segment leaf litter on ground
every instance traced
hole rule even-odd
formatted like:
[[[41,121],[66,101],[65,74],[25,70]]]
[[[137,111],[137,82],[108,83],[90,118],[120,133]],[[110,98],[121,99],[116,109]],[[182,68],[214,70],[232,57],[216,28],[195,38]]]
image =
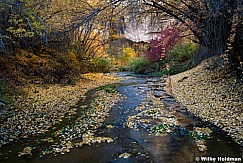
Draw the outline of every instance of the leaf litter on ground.
[[[234,141],[243,146],[243,87],[242,83],[237,82],[236,77],[233,73],[228,71],[227,66],[223,66],[220,63],[220,59],[217,55],[204,61],[199,65],[192,69],[176,75],[171,76],[173,94],[175,98],[188,108],[190,112],[199,117],[204,121],[212,123],[228,133],[229,137],[230,135]]]
[[[1,125],[0,135],[2,139],[0,139],[0,147],[12,141],[17,141],[22,138],[27,138],[40,134],[44,134],[62,122],[63,118],[70,118],[77,113],[77,102],[85,98],[85,94],[87,91],[103,85],[118,83],[122,80],[118,77],[109,75],[105,75],[102,73],[88,73],[83,75],[83,79],[82,79],[74,85],[70,85],[64,86],[56,84],[43,86],[31,84],[23,87],[26,93],[25,95],[12,97],[14,102],[6,108],[6,113],[0,115]],[[62,153],[68,152],[74,146],[71,141],[82,134],[86,134],[93,133],[98,126],[102,123],[107,115],[109,110],[120,98],[119,92],[110,92],[112,95],[107,92],[100,90],[99,98],[104,98],[92,104],[98,114],[89,115],[90,119],[78,119],[75,127],[64,128],[62,131],[57,131],[55,136],[59,136],[61,141],[58,145],[54,143],[52,138],[46,138],[41,141],[52,143],[53,150]],[[31,152],[32,148],[26,148],[19,152],[19,156],[22,156]],[[112,142],[112,138],[100,138],[100,140],[108,142]],[[81,109],[88,107],[86,106],[81,106]],[[50,154],[52,149],[47,149]],[[101,101],[107,101],[105,103]],[[98,142],[100,141],[97,137]]]

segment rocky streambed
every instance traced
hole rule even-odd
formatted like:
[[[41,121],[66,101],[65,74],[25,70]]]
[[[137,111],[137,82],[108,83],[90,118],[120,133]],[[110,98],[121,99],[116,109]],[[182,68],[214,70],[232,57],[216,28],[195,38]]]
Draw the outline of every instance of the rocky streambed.
[[[2,148],[1,153],[3,157],[1,161],[8,162],[102,162],[190,162],[201,161],[201,156],[216,157],[229,157],[242,159],[242,147],[237,144],[220,129],[212,124],[201,121],[201,119],[193,115],[181,104],[176,101],[171,94],[168,94],[164,89],[166,79],[143,76],[135,76],[129,73],[119,73],[115,75],[125,79],[119,84],[115,85],[110,85],[89,91],[86,95],[86,100],[82,101],[76,105],[76,111],[59,126],[53,131],[30,139],[29,141],[21,140],[17,143],[11,143],[11,145]]]

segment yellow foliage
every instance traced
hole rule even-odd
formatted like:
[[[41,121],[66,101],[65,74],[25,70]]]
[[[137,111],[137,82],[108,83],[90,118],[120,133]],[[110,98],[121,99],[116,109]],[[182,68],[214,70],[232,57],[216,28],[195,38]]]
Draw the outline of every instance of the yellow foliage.
[[[71,52],[70,55],[70,60],[71,60],[76,63],[78,62],[76,54]]]
[[[19,49],[16,55],[9,56],[5,58],[0,57],[0,64],[2,71],[0,75],[5,78],[11,79],[15,82],[27,83],[31,83],[41,81],[52,83],[55,82],[60,82],[62,79],[68,82],[75,78],[75,77],[79,75],[80,69],[81,68],[76,56],[75,53],[64,54],[53,51],[48,51],[48,50],[43,53],[43,51],[36,54],[34,53]]]
[[[111,59],[115,66],[116,65],[122,65],[121,61],[120,61],[114,57],[111,57]]]
[[[19,52],[16,56],[17,60],[18,58],[18,63],[23,65],[27,65],[32,64],[33,66],[36,65],[45,65],[49,62],[48,61],[45,57],[40,57],[30,52],[28,52],[24,50],[19,50]]]
[[[136,55],[135,50],[132,48],[123,48],[122,54],[121,55],[121,59],[120,59],[123,64],[127,64],[128,63],[130,59],[134,58]]]
[[[110,37],[113,39],[119,39],[120,37],[120,36],[116,34],[112,34]]]

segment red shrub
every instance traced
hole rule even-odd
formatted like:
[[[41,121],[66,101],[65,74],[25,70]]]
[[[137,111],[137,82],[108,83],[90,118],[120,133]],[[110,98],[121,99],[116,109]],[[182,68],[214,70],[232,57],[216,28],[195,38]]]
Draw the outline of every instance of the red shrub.
[[[151,49],[145,52],[146,56],[150,61],[155,62],[161,60],[165,58],[169,49],[173,47],[175,44],[181,37],[180,35],[181,31],[178,27],[173,27],[175,28],[167,28],[161,31],[161,35],[154,40],[151,41]]]

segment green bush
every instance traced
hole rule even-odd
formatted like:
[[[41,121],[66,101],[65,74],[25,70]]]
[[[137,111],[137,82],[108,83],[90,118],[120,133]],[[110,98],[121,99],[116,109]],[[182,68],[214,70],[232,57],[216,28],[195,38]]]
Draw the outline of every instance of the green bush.
[[[193,59],[194,54],[197,52],[198,46],[197,44],[193,43],[183,43],[185,44],[181,44],[177,45],[169,51],[168,58],[168,59],[160,61],[161,62],[153,62],[149,61],[144,57],[139,58],[135,58],[130,61],[128,65],[130,71],[141,74],[151,74],[157,76],[161,76],[165,74],[169,74],[172,75],[180,73],[189,69],[193,67],[194,66]],[[160,68],[165,66],[165,62],[170,64],[170,72],[165,68],[163,68],[161,71]],[[172,66],[172,62],[174,63]]]
[[[107,73],[105,72],[110,72],[110,68],[111,68],[113,64],[112,60],[108,58],[102,58],[104,57],[100,58],[99,59],[95,61],[95,69],[99,72],[103,72]]]
[[[197,52],[198,48],[198,44],[192,43],[185,43],[183,44],[179,44],[177,45],[169,51],[169,57],[173,60],[180,62],[184,62],[190,60],[192,60],[194,54]]]
[[[129,71],[130,70],[128,66],[119,66],[118,69],[120,72],[127,71]]]
[[[155,69],[156,71],[153,72],[152,75],[157,76],[161,76],[165,74],[168,75],[168,74],[172,75],[180,73],[192,68],[193,67],[194,67],[193,57],[196,53],[198,49],[198,45],[194,43],[185,43],[183,44],[179,44],[177,45],[169,51],[168,58],[168,60],[163,60],[158,64],[162,67],[165,67],[165,63],[169,63],[170,67],[170,71],[169,71],[165,68],[159,71],[157,71],[157,69],[158,65]],[[156,63],[154,63],[150,65],[156,65]]]
[[[135,58],[130,61],[128,65],[130,71],[132,71],[139,74],[144,74],[148,72],[150,68],[150,63],[145,57],[141,57],[139,58]]]
[[[116,87],[115,85],[104,85],[106,86],[101,86],[96,89],[97,90],[103,90],[108,93],[113,93],[117,92]]]
[[[170,74],[172,75],[180,73],[192,68],[193,67],[194,67],[193,57],[197,52],[198,48],[198,44],[192,43],[183,43],[185,44],[180,44],[175,46],[174,48],[170,50],[169,54],[169,58],[170,62],[174,61],[174,66],[170,65]],[[164,71],[164,74],[168,74],[168,73],[167,69],[163,69],[162,71]]]

